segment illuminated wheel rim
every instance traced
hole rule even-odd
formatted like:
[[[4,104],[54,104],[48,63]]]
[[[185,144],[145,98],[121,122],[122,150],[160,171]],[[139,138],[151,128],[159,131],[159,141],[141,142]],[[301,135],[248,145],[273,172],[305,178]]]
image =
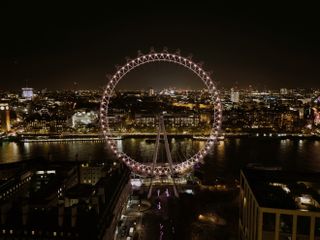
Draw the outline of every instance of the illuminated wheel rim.
[[[118,69],[116,73],[111,77],[105,89],[102,100],[100,110],[100,118],[102,131],[106,141],[109,146],[118,159],[122,161],[134,172],[143,175],[155,176],[168,175],[181,174],[192,168],[194,164],[202,160],[213,146],[217,139],[221,126],[222,116],[221,101],[216,87],[209,74],[199,65],[187,58],[183,57],[178,54],[171,54],[165,51],[163,52],[152,53],[139,56],[134,59],[129,61],[124,65]],[[203,148],[191,157],[182,162],[174,163],[172,167],[172,173],[170,166],[165,163],[159,163],[153,168],[151,163],[150,164],[141,163],[137,161],[118,149],[115,141],[113,138],[114,136],[109,127],[108,116],[109,104],[111,99],[114,94],[115,88],[124,76],[132,70],[144,64],[151,63],[154,62],[166,62],[178,64],[194,72],[203,82],[207,88],[209,94],[214,107],[214,118],[210,134]]]

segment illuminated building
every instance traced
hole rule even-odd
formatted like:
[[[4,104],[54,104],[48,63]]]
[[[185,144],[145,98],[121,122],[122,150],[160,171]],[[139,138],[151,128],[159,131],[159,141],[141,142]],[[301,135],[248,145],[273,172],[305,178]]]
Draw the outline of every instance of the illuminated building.
[[[86,125],[94,123],[96,120],[97,122],[98,117],[97,113],[96,113],[92,111],[88,112],[84,111],[77,111],[72,117],[72,127],[77,127],[79,125]]]
[[[280,127],[285,129],[285,131],[289,131],[287,132],[293,131],[294,123],[295,122],[299,119],[299,113],[297,112],[285,112],[281,114],[281,116]]]
[[[236,103],[240,102],[239,101],[239,91],[238,91],[233,88],[231,88],[230,98],[231,102]]]
[[[150,88],[148,94],[150,96],[154,96],[155,94],[155,92],[153,88]]]
[[[287,95],[288,93],[288,89],[286,88],[281,88],[280,90],[280,94],[283,95]]]
[[[103,164],[85,163],[84,163],[80,165],[80,183],[85,184],[95,185],[100,179],[106,176],[109,169],[109,167],[107,167]]]
[[[154,115],[150,114],[151,115],[143,114],[136,114],[135,117],[135,123],[140,126],[155,126],[156,121],[156,117]]]
[[[241,171],[240,178],[240,203],[239,226],[240,240],[253,240],[294,239],[298,240],[309,239],[315,240],[320,238],[320,216],[319,173],[291,173],[273,169],[248,169]]]
[[[300,107],[302,108],[298,108],[299,115],[299,119],[303,119],[304,117],[304,108]]]
[[[67,127],[67,119],[63,116],[48,116],[42,115],[44,116],[37,115],[33,115],[26,118],[25,123],[25,131],[28,132],[44,134],[52,132],[56,132],[59,133],[64,131]]]
[[[314,123],[317,127],[320,123],[320,112],[315,108],[313,108],[314,114]]]
[[[180,127],[185,127],[198,126],[199,124],[199,119],[200,119],[199,115],[178,114],[173,114],[175,115],[170,115],[166,116],[166,120],[170,125]]]
[[[174,127],[185,127],[198,126],[200,122],[200,116],[196,114],[166,114],[165,117],[165,122]],[[140,126],[155,126],[155,124],[157,120],[156,116],[152,115],[142,114],[136,114],[135,117],[135,123]]]
[[[1,131],[5,131],[7,132],[11,130],[10,117],[10,112],[9,105],[5,103],[0,103],[0,115],[1,127]]]
[[[26,88],[22,88],[22,97],[27,100],[32,100],[33,96],[33,88],[32,88],[24,87]]]

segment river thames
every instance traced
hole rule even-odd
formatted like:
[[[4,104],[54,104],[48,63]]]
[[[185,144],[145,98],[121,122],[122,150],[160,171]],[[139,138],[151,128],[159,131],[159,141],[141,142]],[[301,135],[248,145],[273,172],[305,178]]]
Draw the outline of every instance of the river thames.
[[[298,140],[262,138],[231,138],[220,141],[209,153],[204,160],[204,165],[203,169],[206,177],[211,178],[216,176],[223,177],[238,177],[240,168],[250,163],[254,163],[266,165],[279,166],[284,169],[310,171],[320,171],[320,140]],[[0,145],[0,162],[4,163],[17,162],[40,157],[54,161],[73,161],[77,160],[82,161],[107,160],[113,159],[113,156],[104,142],[77,142],[55,143],[36,142],[30,143],[2,142]],[[128,138],[121,140],[117,140],[118,148],[139,161],[145,162],[151,160],[155,146],[154,142],[150,142],[144,138]],[[172,156],[175,161],[180,161],[194,154],[200,148],[204,145],[203,141],[188,139],[179,139],[169,138]],[[165,151],[160,147],[159,154],[159,161],[165,161]]]

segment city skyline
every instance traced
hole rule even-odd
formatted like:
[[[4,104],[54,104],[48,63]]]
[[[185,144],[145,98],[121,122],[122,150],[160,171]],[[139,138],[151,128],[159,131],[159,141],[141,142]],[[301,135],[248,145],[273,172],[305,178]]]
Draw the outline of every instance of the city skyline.
[[[204,61],[204,69],[213,71],[213,77],[221,87],[231,87],[236,84],[240,87],[251,85],[261,88],[273,88],[316,87],[319,76],[317,71],[319,46],[316,16],[312,6],[291,5],[287,6],[248,6],[244,5],[225,7],[203,3],[193,6],[186,4],[156,5],[152,6],[145,3],[124,5],[110,4],[105,6],[67,5],[58,5],[46,6],[33,3],[13,4],[8,3],[2,10],[3,37],[0,41],[3,49],[1,58],[0,89],[19,89],[25,85],[27,79],[30,86],[40,89],[72,89],[75,84],[81,89],[93,89],[105,86],[107,82],[105,74],[113,74],[116,70],[115,65],[121,65],[126,62],[125,57],[135,58],[138,49],[147,54],[151,46],[160,51],[166,46],[171,53],[179,48],[185,57],[192,53],[194,62]],[[133,85],[129,81],[128,88]]]
[[[46,1],[32,1],[1,3],[0,15],[0,239],[132,240],[215,239],[267,240],[272,239],[320,239],[320,97],[319,72],[320,34],[317,8],[310,4],[248,3],[241,1],[225,5],[204,1],[117,1],[96,2]]]

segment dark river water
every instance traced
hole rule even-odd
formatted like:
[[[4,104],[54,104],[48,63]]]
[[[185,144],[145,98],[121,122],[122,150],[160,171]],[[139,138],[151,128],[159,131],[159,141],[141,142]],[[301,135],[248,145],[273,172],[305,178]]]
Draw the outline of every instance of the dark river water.
[[[240,139],[226,139],[218,143],[205,158],[203,168],[206,176],[233,177],[238,177],[240,168],[250,163],[258,163],[266,165],[280,166],[284,169],[314,171],[320,171],[320,141],[310,140],[286,140],[262,138],[244,138]],[[77,157],[81,161],[91,161],[93,160],[112,159],[113,157],[104,142],[78,142],[56,143],[26,143],[4,142],[0,144],[0,163],[6,163],[22,161],[38,157],[43,157],[55,161],[75,161]],[[154,142],[141,138],[130,138],[122,140],[117,140],[118,148],[122,150],[132,157],[142,162],[151,161],[155,146]],[[179,162],[195,153],[198,149],[204,145],[203,141],[187,139],[169,139],[171,152],[174,161]],[[158,160],[160,162],[165,161],[165,150],[161,143]]]

